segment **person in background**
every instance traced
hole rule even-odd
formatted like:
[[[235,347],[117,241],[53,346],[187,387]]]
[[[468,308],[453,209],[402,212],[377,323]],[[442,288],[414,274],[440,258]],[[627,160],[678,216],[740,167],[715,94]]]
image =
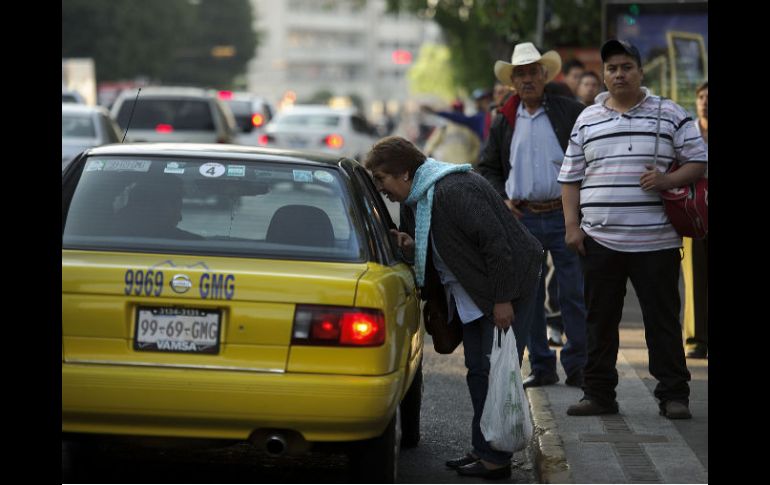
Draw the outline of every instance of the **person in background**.
[[[685,296],[684,315],[684,320],[683,324],[685,337],[686,357],[700,359],[707,358],[708,351],[708,234],[704,239],[698,240],[683,237],[684,253],[682,261]],[[696,110],[698,119],[696,125],[697,130],[703,139],[708,151],[708,80],[696,87]],[[707,170],[705,176],[708,176]]]
[[[571,90],[567,84],[563,82],[553,81],[546,83],[544,90],[545,94],[561,96],[569,98],[575,98]]]
[[[499,113],[499,109],[503,106],[510,96],[514,94],[515,90],[510,86],[504,84],[497,80],[496,79],[493,89],[493,97],[492,104],[490,107],[490,119],[493,120],[495,116]]]
[[[475,103],[476,111],[473,115],[467,116],[463,112],[449,111],[436,111],[428,106],[422,106],[423,111],[440,116],[456,123],[466,126],[475,132],[482,142],[487,138],[490,123],[489,116],[489,112],[492,101],[492,94],[491,90],[477,89],[472,92],[472,97]]]
[[[707,161],[706,148],[687,112],[673,101],[654,96],[642,85],[643,73],[639,50],[630,43],[613,39],[606,42],[600,50],[607,93],[598,94],[595,104],[585,108],[574,125],[558,180],[562,185],[567,246],[582,256],[587,309],[588,357],[584,370],[583,398],[566,410],[569,416],[588,416],[619,413],[615,390],[618,383],[617,360],[620,324],[628,280],[632,283],[641,307],[649,358],[649,373],[658,380],[654,393],[659,402],[659,413],[670,419],[689,419],[689,372],[686,365],[680,323],[679,273],[681,238],[671,224],[664,210],[659,192],[693,182],[705,172]],[[665,173],[675,160],[681,165],[677,171]],[[657,166],[651,164],[656,150],[659,154]]]
[[[562,70],[564,82],[569,88],[573,97],[577,97],[577,89],[582,75],[585,70],[585,65],[577,59],[571,59],[564,62],[562,66]]]
[[[601,92],[601,81],[599,76],[593,71],[585,71],[582,75],[579,82],[577,90],[577,97],[584,105],[589,106],[593,104],[596,96]]]
[[[462,457],[447,461],[445,465],[461,475],[489,479],[508,478],[511,474],[511,453],[492,449],[481,432],[480,422],[489,383],[490,356],[495,330],[512,328],[517,342],[525,340],[543,256],[541,245],[513,216],[491,185],[467,165],[448,164],[427,157],[407,140],[399,137],[388,137],[377,142],[366,156],[364,164],[371,172],[377,189],[390,200],[401,203],[401,230],[392,229],[391,234],[406,257],[414,260],[415,277],[422,294],[431,293],[440,284],[439,294],[446,295],[451,321],[455,311],[463,324],[463,344],[468,386],[473,408],[471,427],[472,450]]]
[[[481,141],[476,134],[467,127],[451,121],[446,121],[443,125],[436,127],[424,145],[424,152],[430,157],[450,163],[460,164],[465,163],[476,164],[481,146]],[[452,112],[464,113],[464,106],[461,100],[457,100],[451,104]]]
[[[566,374],[566,385],[578,387],[582,385],[582,370],[586,357],[585,310],[580,262],[578,256],[566,248],[564,238],[565,231],[560,189],[557,178],[572,127],[584,106],[572,98],[545,93],[545,85],[559,73],[562,59],[555,50],[542,55],[532,43],[526,42],[514,46],[511,63],[497,61],[494,68],[497,79],[515,88],[517,94],[510,97],[494,121],[477,169],[496,189],[510,210],[552,255],[558,284],[559,302],[567,340],[560,353],[560,360]],[[541,283],[538,289],[528,345],[532,373],[523,382],[524,388],[555,384],[560,379],[556,370],[557,355],[548,347],[545,311],[545,285]]]

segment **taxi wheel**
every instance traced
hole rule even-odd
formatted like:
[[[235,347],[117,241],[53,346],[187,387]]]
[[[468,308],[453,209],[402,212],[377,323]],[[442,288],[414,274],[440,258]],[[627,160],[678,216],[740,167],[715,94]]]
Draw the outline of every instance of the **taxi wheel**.
[[[400,405],[402,418],[402,435],[401,446],[404,448],[412,448],[418,445],[420,438],[420,419],[421,405],[423,390],[423,379],[422,362],[420,362],[411,385]]]
[[[350,464],[353,481],[359,483],[394,483],[397,475],[399,450],[401,438],[401,414],[400,407],[396,407],[396,412],[383,433],[379,437],[354,443],[349,452]]]

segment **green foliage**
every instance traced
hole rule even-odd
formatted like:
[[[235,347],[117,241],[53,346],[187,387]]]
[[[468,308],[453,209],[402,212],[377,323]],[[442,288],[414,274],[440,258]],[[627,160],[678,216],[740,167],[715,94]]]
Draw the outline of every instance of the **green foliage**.
[[[451,58],[450,50],[445,45],[423,44],[415,62],[407,74],[409,85],[410,94],[414,95],[425,94],[432,94],[437,96],[448,103],[457,98],[458,90],[452,75]]]
[[[258,39],[252,25],[252,9],[249,0],[110,0],[62,0],[62,57],[90,57],[95,60],[97,81],[148,78],[153,82],[230,88],[234,79],[245,71],[247,62],[253,57]],[[212,56],[212,49],[217,46],[232,46],[233,57],[216,58]]]
[[[415,13],[424,18],[431,18],[438,24],[451,51],[451,64],[455,82],[470,91],[479,87],[490,88],[494,82],[493,66],[496,60],[509,61],[515,44],[528,41],[534,42],[537,29],[537,2],[533,0],[387,0],[388,9],[392,12],[403,10]],[[543,45],[537,47],[544,51],[559,47],[598,47],[601,40],[601,0],[546,0],[546,4]]]

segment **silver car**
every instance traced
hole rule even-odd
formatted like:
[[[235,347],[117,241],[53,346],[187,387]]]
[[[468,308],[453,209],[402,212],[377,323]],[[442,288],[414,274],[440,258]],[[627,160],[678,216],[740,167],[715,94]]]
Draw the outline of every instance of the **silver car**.
[[[353,108],[339,109],[321,105],[296,105],[282,111],[268,124],[259,140],[260,146],[317,151],[360,160],[378,139],[375,128]]]
[[[142,89],[137,100],[137,90],[124,90],[117,98],[110,111],[122,130],[128,129],[128,135],[134,142],[182,142],[205,143],[235,143],[236,124],[231,110],[211,91],[195,88],[147,87]]]
[[[71,103],[62,103],[62,170],[81,152],[89,148],[107,144],[120,142],[122,137],[119,128],[106,109],[102,107]]]
[[[272,119],[274,111],[272,107],[268,101],[261,97],[248,92],[220,91],[217,94],[220,100],[224,101],[230,108],[233,113],[237,126],[237,132],[235,142],[242,145],[257,146],[259,137],[263,133],[266,126]]]

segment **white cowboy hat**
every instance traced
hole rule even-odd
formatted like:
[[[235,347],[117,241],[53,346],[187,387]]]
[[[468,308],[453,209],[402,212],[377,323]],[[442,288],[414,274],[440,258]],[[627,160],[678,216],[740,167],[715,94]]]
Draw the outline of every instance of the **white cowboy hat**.
[[[515,46],[512,56],[511,64],[500,60],[495,63],[494,70],[497,79],[504,84],[509,86],[513,86],[511,75],[515,66],[539,63],[545,67],[547,72],[546,83],[551,81],[559,74],[561,67],[561,56],[554,50],[549,51],[541,55],[532,42],[525,42]]]

